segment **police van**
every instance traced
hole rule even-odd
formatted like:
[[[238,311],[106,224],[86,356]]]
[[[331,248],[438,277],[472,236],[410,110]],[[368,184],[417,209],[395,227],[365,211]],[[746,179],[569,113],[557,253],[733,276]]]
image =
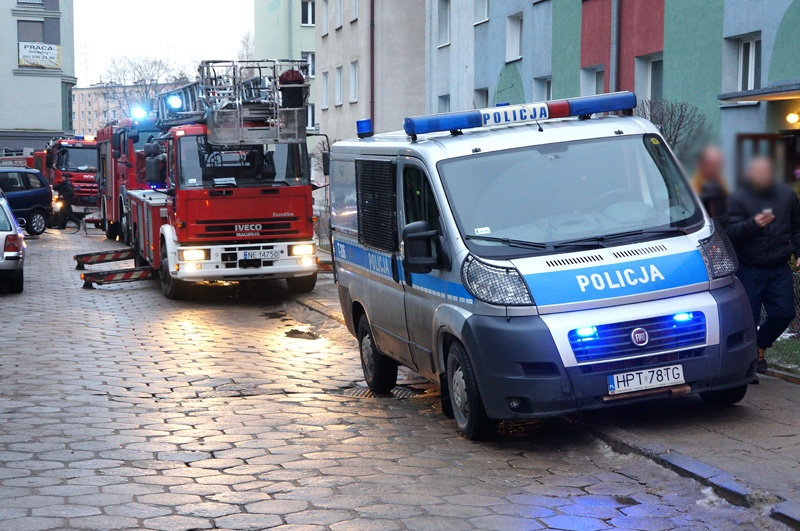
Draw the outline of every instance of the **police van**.
[[[634,93],[622,92],[587,97],[407,118],[402,132],[373,134],[369,119],[358,122],[358,139],[335,143],[330,155],[331,235],[338,292],[347,327],[357,337],[365,380],[375,392],[388,392],[395,384],[400,364],[441,385],[442,408],[468,439],[492,437],[499,420],[539,418],[649,400],[696,394],[713,403],[732,404],[742,399],[755,374],[755,328],[745,292],[734,274],[738,264],[726,235],[705,213],[669,147],[652,123],[630,115],[637,102]]]

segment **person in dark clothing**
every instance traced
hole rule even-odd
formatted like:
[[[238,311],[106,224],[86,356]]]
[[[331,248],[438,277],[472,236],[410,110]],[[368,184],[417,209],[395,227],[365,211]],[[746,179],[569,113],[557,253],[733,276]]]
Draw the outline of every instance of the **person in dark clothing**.
[[[719,148],[712,146],[705,146],[697,157],[697,168],[692,180],[693,187],[699,196],[704,207],[710,216],[720,222],[725,228],[729,221],[728,204],[728,190],[722,173],[723,165],[723,155]]]
[[[59,194],[62,204],[59,214],[59,219],[58,228],[65,229],[69,221],[73,221],[77,227],[76,233],[80,230],[81,225],[81,221],[73,212],[71,204],[75,197],[75,188],[65,175],[61,182],[53,187]]]
[[[728,233],[740,259],[740,267],[737,274],[748,295],[755,324],[760,323],[762,304],[766,313],[766,319],[757,331],[757,369],[760,374],[768,370],[764,353],[785,330],[796,315],[793,294],[793,275],[788,261],[794,253],[797,266],[800,266],[800,200],[790,187],[775,182],[773,164],[768,158],[758,157],[753,160],[747,168],[745,184],[730,197],[730,222]]]

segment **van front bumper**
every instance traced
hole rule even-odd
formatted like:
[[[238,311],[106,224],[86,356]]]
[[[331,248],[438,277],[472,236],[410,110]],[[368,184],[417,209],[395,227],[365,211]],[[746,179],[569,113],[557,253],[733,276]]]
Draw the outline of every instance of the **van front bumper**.
[[[318,269],[318,260],[315,246],[313,254],[300,256],[291,255],[291,247],[297,245],[313,244],[307,241],[273,243],[216,245],[206,246],[179,246],[177,253],[177,267],[170,272],[174,278],[190,282],[301,277],[314,274]],[[181,260],[181,252],[185,250],[196,250],[199,249],[207,250],[209,260]],[[245,252],[262,251],[269,251],[272,257],[260,259],[245,258]]]
[[[486,411],[492,419],[517,419],[551,417],[574,412],[669,397],[671,392],[666,388],[643,395],[616,395],[612,401],[608,396],[608,375],[635,370],[678,364],[683,366],[684,377],[690,393],[727,389],[753,382],[756,351],[755,332],[747,296],[737,279],[730,285],[710,291],[717,305],[719,314],[719,343],[663,354],[648,355],[623,362],[613,360],[565,367],[549,328],[540,316],[513,317],[509,320],[503,317],[473,315],[466,322],[461,336],[473,364]]]

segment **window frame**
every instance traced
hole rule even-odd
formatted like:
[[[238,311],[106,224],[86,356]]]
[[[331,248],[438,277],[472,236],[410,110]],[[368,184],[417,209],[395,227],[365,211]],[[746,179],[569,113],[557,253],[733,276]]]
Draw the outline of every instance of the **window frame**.
[[[349,62],[349,103],[358,103],[359,85],[359,71],[358,60]]]
[[[321,20],[320,31],[322,37],[326,37],[329,33],[329,0],[321,0],[322,4]]]
[[[508,16],[506,27],[506,43],[505,62],[509,63],[521,60],[523,56],[524,17],[522,11]]]
[[[316,20],[316,13],[315,0],[301,0],[301,27],[314,27]],[[305,18],[306,22],[302,22]]]
[[[359,17],[359,0],[350,0],[351,2],[351,14],[350,21],[351,23],[357,21]]]
[[[738,39],[737,47],[737,87],[739,91],[755,90],[761,88],[762,62],[763,45],[760,35]],[[747,55],[747,78],[746,83],[744,79],[745,52]],[[745,46],[749,47],[746,53]],[[755,74],[758,69],[758,76]]]
[[[344,66],[340,65],[335,68],[334,81],[334,104],[337,108],[343,104],[343,67]]]
[[[490,18],[489,11],[489,4],[490,0],[474,0],[473,26],[477,26],[482,24],[488,22]],[[479,2],[482,9],[482,13],[478,13]]]
[[[327,71],[322,72],[320,88],[320,98],[321,110],[327,110],[329,107],[329,72]]]
[[[344,8],[343,4],[343,0],[335,0],[334,14],[335,22],[335,26],[334,26],[336,30],[342,28],[343,24],[343,12]]]
[[[301,59],[306,61],[309,66],[309,79],[316,79],[316,56],[315,52],[311,51],[302,51],[301,54]]]
[[[438,0],[437,7],[437,48],[442,48],[450,45],[451,41],[451,4],[450,0]],[[443,32],[442,20],[445,20],[444,35]],[[443,19],[443,11],[446,11],[445,15]],[[442,10],[444,6],[446,9]]]

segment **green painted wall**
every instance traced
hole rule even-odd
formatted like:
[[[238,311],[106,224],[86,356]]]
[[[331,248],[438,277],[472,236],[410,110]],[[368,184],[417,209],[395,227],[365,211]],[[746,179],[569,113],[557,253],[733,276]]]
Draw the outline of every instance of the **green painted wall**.
[[[555,0],[552,7],[552,50],[551,54],[552,66],[552,95],[553,99],[580,96],[580,64],[582,0]]]
[[[504,66],[500,73],[496,87],[493,104],[504,103],[512,105],[526,103],[523,81],[519,69],[515,63],[511,63]]]
[[[711,129],[710,133],[715,137],[719,130],[720,116],[719,102],[716,96],[721,92],[723,25],[723,0],[666,0],[665,6],[664,49],[664,82],[663,93],[665,99],[689,102],[699,107],[704,114]]]
[[[770,83],[788,80],[795,80],[800,78],[800,62],[798,58],[798,49],[800,49],[800,0],[794,0],[785,13],[778,30],[772,54],[768,79]]]

